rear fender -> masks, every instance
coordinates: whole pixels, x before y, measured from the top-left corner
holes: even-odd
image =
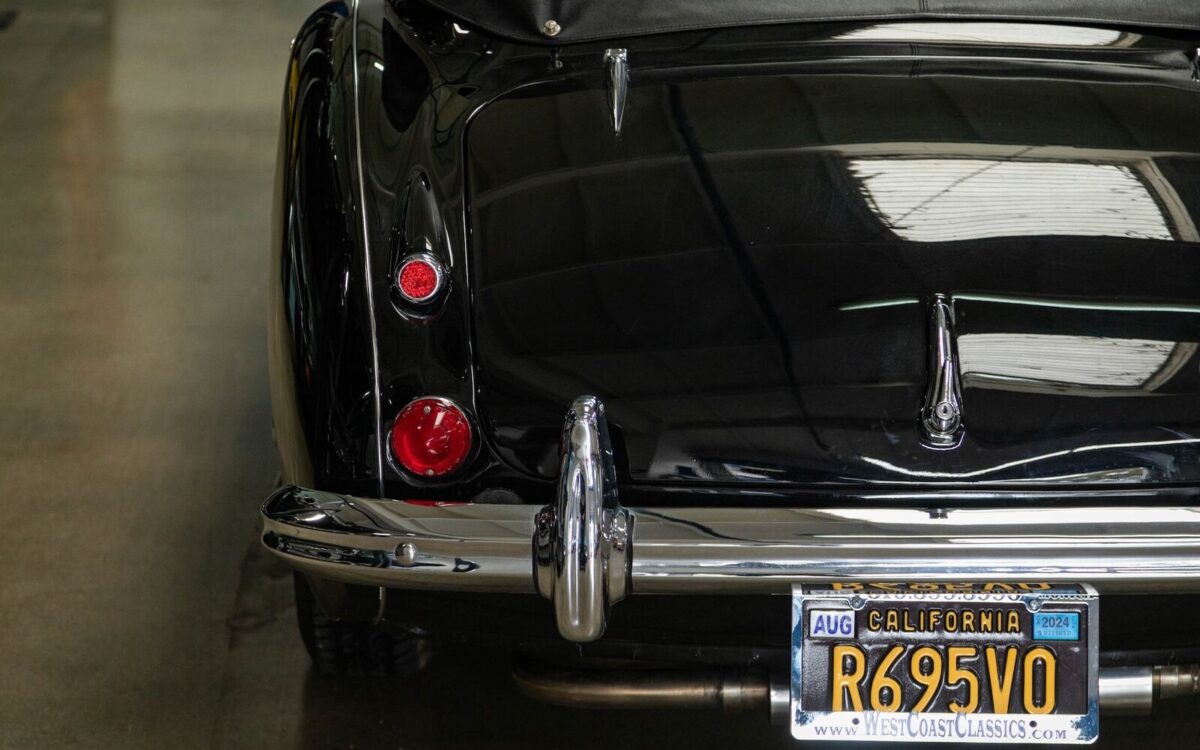
[[[352,27],[346,2],[324,4],[305,21],[291,47],[283,105],[272,226],[269,344],[269,367],[275,434],[285,482],[378,494],[379,482],[370,310],[364,285],[361,226],[356,220],[354,177]]]

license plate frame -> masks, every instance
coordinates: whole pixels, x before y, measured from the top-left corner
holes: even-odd
[[[1008,583],[837,583],[793,586],[790,723],[793,737],[800,740],[1073,744],[1093,744],[1099,735],[1099,598],[1095,589],[1085,584]],[[956,666],[964,667],[963,648],[978,647],[968,667],[977,666],[976,710],[969,713],[950,712],[948,702],[969,703],[970,686],[965,680],[947,680],[946,654],[955,643]],[[914,682],[911,670],[920,669],[931,683],[937,660],[926,652],[917,667],[911,657],[923,645],[941,652],[941,684],[922,712],[914,712],[913,692],[934,689]],[[944,619],[953,610],[958,624],[964,612],[973,611],[972,628],[983,626],[976,618],[986,611],[1002,614],[1010,628],[1002,632],[981,632],[948,632]],[[1026,668],[1014,669],[1008,690],[1002,690],[1005,673],[1038,648],[1050,650],[1053,660],[1055,713],[1039,714],[1024,711],[1028,699],[1038,710],[1046,705],[1048,664],[1039,651]],[[871,699],[866,694],[886,655],[897,645],[906,647],[885,669],[884,677],[898,677],[899,711],[876,711],[869,700],[891,703],[893,698],[886,680]],[[842,659],[838,706],[834,706],[834,653]],[[857,673],[857,659],[861,658],[864,673],[858,684],[846,679]],[[1010,612],[1018,613],[1019,633],[1012,633]],[[1009,713],[994,711],[1003,700],[1008,700]],[[858,685],[860,705],[855,705],[851,691]],[[989,664],[997,667],[994,673],[984,671]],[[883,622],[895,612],[896,621]]]

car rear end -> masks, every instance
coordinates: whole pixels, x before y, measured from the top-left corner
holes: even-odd
[[[802,738],[1084,742],[1096,739],[1098,712],[1147,711],[1156,699],[1200,692],[1200,537],[1200,356],[1200,136],[1195,34],[1133,27],[950,21],[788,25],[671,34],[547,47],[501,40],[468,24],[390,4],[355,28],[379,30],[356,50],[362,267],[371,331],[374,424],[358,437],[363,455],[377,454],[374,477],[292,483],[264,505],[264,543],[308,579],[332,613],[427,636],[499,639],[520,654],[517,682],[533,695],[569,705],[699,705],[768,712]]]

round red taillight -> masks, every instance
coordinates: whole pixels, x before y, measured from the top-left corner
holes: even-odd
[[[395,458],[406,470],[423,477],[439,477],[454,471],[466,461],[472,446],[472,430],[467,416],[460,408],[446,399],[426,397],[414,400],[401,410],[394,423],[391,433],[391,445]]]
[[[443,270],[439,262],[431,256],[422,254],[407,258],[402,262],[398,271],[396,281],[399,292],[408,302],[421,303],[428,302],[440,291],[443,281]]]

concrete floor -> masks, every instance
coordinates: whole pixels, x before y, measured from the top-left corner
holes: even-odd
[[[312,3],[299,0],[0,0],[0,10],[17,9],[17,22],[0,33],[0,480],[0,505],[6,518],[0,549],[0,748],[245,748],[789,747],[786,735],[758,718],[697,714],[597,714],[542,708],[511,693],[502,654],[473,650],[444,655],[424,677],[410,683],[322,680],[311,675],[294,627],[289,577],[256,547],[256,505],[273,486],[277,468],[269,431],[264,329],[269,203],[286,44]],[[1105,747],[1200,747],[1195,702],[1163,712],[1172,722],[1105,722]]]

